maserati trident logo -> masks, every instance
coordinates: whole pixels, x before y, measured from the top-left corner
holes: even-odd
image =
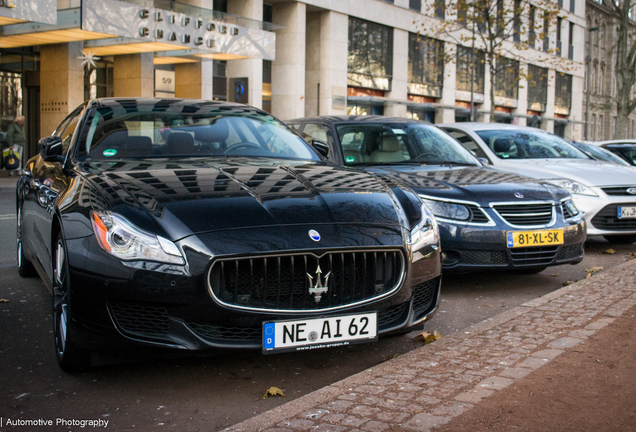
[[[636,195],[636,188],[629,188],[625,191],[629,194]]]
[[[330,276],[331,271],[326,274],[324,281],[324,287],[323,285],[321,275],[322,271],[319,265],[318,265],[315,276],[316,280],[315,286],[314,283],[314,278],[308,273],[306,273],[309,279],[309,295],[314,294],[316,303],[320,302],[322,294],[328,293],[328,280]]]
[[[520,192],[515,192],[514,195],[516,198],[523,199],[524,197],[524,195]]]

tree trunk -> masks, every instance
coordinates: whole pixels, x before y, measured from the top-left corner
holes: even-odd
[[[494,123],[495,121],[495,85],[496,69],[494,65],[494,59],[489,57],[488,61],[490,73],[490,86],[489,93],[490,101],[489,122]]]

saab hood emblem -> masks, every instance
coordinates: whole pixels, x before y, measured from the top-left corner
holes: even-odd
[[[636,195],[636,188],[629,188],[625,191],[629,194]]]
[[[316,282],[314,286],[314,278],[308,273],[306,273],[309,279],[309,295],[314,294],[316,303],[320,302],[322,294],[327,293],[328,289],[328,280],[330,276],[331,272],[327,273],[324,280],[324,287],[323,285],[321,275],[322,275],[322,271],[319,265],[318,265],[315,276]]]
[[[524,195],[523,194],[519,192],[515,192],[514,195],[516,198],[523,199],[524,197]]]
[[[309,235],[311,239],[317,242],[320,241],[321,237],[319,233],[315,230],[314,231],[313,229],[309,231]]]

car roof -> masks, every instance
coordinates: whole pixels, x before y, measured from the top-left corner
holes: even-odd
[[[463,130],[470,130],[474,131],[481,130],[518,130],[539,131],[543,130],[531,127],[530,127],[501,123],[468,122],[457,122],[455,123],[450,123],[436,124],[436,126],[441,127],[451,127]]]
[[[355,122],[378,123],[388,123],[431,124],[424,121],[399,117],[393,117],[377,115],[350,115],[330,116],[326,115],[324,116],[319,116],[299,118],[285,120],[285,123],[304,122],[317,122],[334,123]]]
[[[168,107],[173,108],[188,106],[208,107],[223,108],[231,110],[240,109],[250,112],[258,111],[269,114],[261,110],[247,105],[223,101],[215,101],[200,99],[176,98],[160,98],[138,97],[114,97],[110,98],[101,98],[90,101],[90,103],[96,106],[109,107],[142,107],[146,108],[153,107],[154,109],[160,108],[167,109]],[[159,109],[158,112],[162,111]]]
[[[622,140],[617,140],[597,141],[592,144],[597,145],[599,146],[602,145],[623,145],[621,144],[630,145],[630,146],[636,144],[636,139],[624,139]]]

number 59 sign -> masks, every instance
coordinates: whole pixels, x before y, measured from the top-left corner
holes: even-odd
[[[175,93],[175,71],[167,71],[163,70],[155,69],[155,91],[168,92]]]

